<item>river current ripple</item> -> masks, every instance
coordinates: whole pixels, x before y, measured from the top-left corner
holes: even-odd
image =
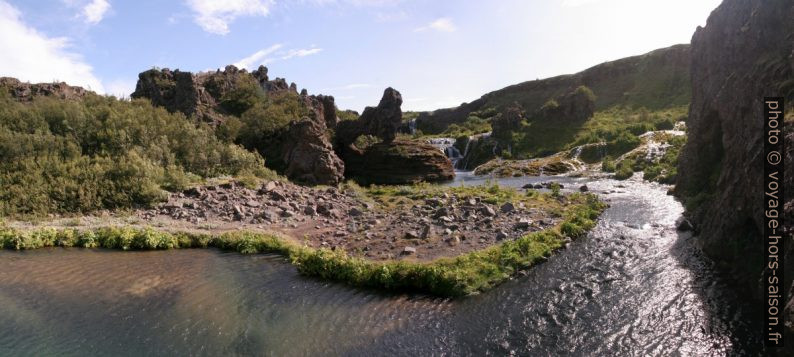
[[[584,183],[610,204],[591,233],[524,274],[481,295],[456,300],[440,299],[417,295],[394,295],[356,289],[301,276],[280,257],[268,255],[247,256],[210,250],[135,252],[56,248],[25,252],[0,251],[0,355],[442,355],[577,355],[755,355],[764,351],[755,327],[745,323],[747,314],[708,261],[699,254],[692,237],[675,229],[684,208],[668,194],[665,186],[640,182],[554,177],[500,179],[501,184],[519,187],[529,182],[555,180],[574,190]],[[481,184],[487,179],[463,174],[454,184]]]

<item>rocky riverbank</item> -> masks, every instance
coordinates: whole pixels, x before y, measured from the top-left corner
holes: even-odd
[[[557,197],[532,190],[525,192],[495,185],[480,187],[447,187],[424,185],[391,187],[375,186],[365,189],[353,184],[331,187],[311,188],[278,181],[269,181],[253,189],[236,182],[197,187],[171,195],[167,201],[154,208],[125,212],[113,212],[76,218],[62,218],[40,223],[36,226],[88,228],[125,225],[156,228],[166,231],[185,231],[211,234],[239,230],[277,233],[308,247],[341,250],[355,256],[378,261],[401,259],[428,261],[443,257],[452,257],[482,249],[560,224],[568,210],[586,201],[587,196],[577,194]],[[11,222],[13,228],[31,228],[27,223]]]

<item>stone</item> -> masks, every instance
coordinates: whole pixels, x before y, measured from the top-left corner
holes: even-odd
[[[411,255],[416,254],[417,251],[415,247],[413,247],[407,246],[406,248],[405,246],[401,253],[403,255]]]
[[[316,214],[316,211],[314,207],[310,205],[308,206],[306,206],[303,211],[304,213],[304,214],[312,216]]]
[[[353,178],[364,184],[410,184],[422,182],[442,182],[452,180],[455,175],[452,163],[448,157],[434,146],[426,143],[400,139],[388,143],[382,142],[371,145],[363,150],[353,147],[346,147],[342,156],[345,162],[346,176]]]
[[[492,208],[489,206],[484,206],[479,209],[479,211],[480,213],[485,216],[492,217],[496,215],[496,213],[493,208]]]
[[[419,238],[419,234],[415,231],[409,231],[405,232],[405,238],[411,239],[415,239]]]
[[[503,240],[507,238],[509,236],[503,231],[498,231],[496,235],[496,239],[499,240]]]
[[[579,187],[579,191],[583,192],[587,192],[589,189],[587,185],[583,185]]]
[[[249,200],[245,202],[246,206],[255,208],[261,206],[261,203],[255,200]]]
[[[515,210],[515,206],[512,203],[508,202],[506,203],[505,203],[500,207],[500,211],[503,213],[509,213],[514,211]]]
[[[276,181],[268,181],[262,188],[263,192],[265,193],[270,192],[275,190],[278,186]]]
[[[431,234],[432,229],[431,225],[427,224],[424,224],[421,229],[420,238],[425,239],[429,238]]]
[[[523,219],[518,222],[514,224],[514,229],[519,230],[527,230],[531,227],[532,223],[530,220],[527,220]]]
[[[321,184],[326,185],[336,185],[344,179],[345,165],[337,155],[326,135],[327,128],[325,122],[320,119],[303,118],[290,124],[286,135],[282,159],[287,164],[284,174],[292,180],[313,185]]]
[[[356,207],[353,207],[349,209],[348,214],[353,217],[357,217],[362,215],[363,213],[364,212],[360,209]]]

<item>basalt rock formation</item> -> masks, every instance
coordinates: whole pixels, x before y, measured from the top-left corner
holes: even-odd
[[[511,140],[512,134],[521,128],[522,121],[525,117],[525,113],[517,103],[508,107],[501,113],[493,118],[491,122],[492,130],[492,136],[500,141],[504,140],[508,141]]]
[[[368,184],[402,184],[426,181],[444,181],[454,178],[454,169],[449,158],[434,146],[429,144],[403,140],[395,141],[396,133],[402,121],[402,98],[400,93],[392,88],[386,88],[378,107],[367,107],[358,119],[338,122],[336,130],[336,144],[341,156],[345,162],[346,176]],[[380,142],[362,149],[356,147],[354,143],[361,135],[370,135],[379,138]]]
[[[296,84],[288,85],[284,78],[269,79],[267,67],[262,66],[251,72],[229,65],[222,71],[195,73],[153,69],[140,74],[133,98],[149,98],[154,105],[163,107],[172,112],[180,112],[216,126],[233,116],[239,116],[257,102],[266,100],[267,96],[278,92],[298,97],[309,113],[308,117],[296,118],[272,140],[258,147],[269,162],[291,179],[303,183],[336,185],[344,179],[344,165],[336,154],[328,137],[327,130],[335,128],[337,121],[335,100],[332,96],[309,95],[305,90],[298,96]]]
[[[336,185],[344,179],[345,166],[341,159],[336,155],[331,144],[327,139],[325,122],[309,118],[291,123],[287,132],[283,152],[283,161],[288,164],[284,174],[291,179],[300,182],[310,184],[317,184]]]
[[[268,79],[267,68],[262,66],[250,73],[244,69],[239,69],[232,65],[227,65],[223,71],[193,73],[167,69],[153,69],[140,73],[135,92],[131,93],[131,98],[148,98],[154,105],[163,107],[172,112],[181,112],[188,116],[194,116],[200,120],[216,125],[224,121],[224,115],[238,115],[247,108],[243,106],[246,100],[255,101],[258,94],[263,98],[267,93],[294,90],[289,87],[283,78]],[[254,98],[245,98],[245,96],[254,96]]]
[[[582,122],[593,117],[595,110],[595,96],[591,90],[584,86],[580,86],[575,90],[551,100],[541,107],[536,116],[542,120],[552,120],[565,121],[569,124],[573,123]]]
[[[338,144],[342,146],[347,146],[353,143],[359,136],[366,135],[371,135],[379,137],[385,143],[389,143],[394,140],[398,129],[402,122],[402,113],[401,109],[402,97],[398,91],[390,87],[385,90],[381,100],[377,107],[367,107],[357,120],[350,120],[339,123],[336,136]]]
[[[44,96],[67,100],[72,100],[84,98],[88,93],[94,93],[81,87],[66,85],[68,84],[62,82],[58,83],[38,83],[34,84],[22,82],[17,79],[8,77],[0,77],[0,90],[5,91],[16,100],[24,102],[33,100],[36,97],[40,97]]]
[[[680,156],[676,191],[687,203],[688,213],[697,228],[697,240],[704,250],[718,265],[735,277],[739,285],[738,292],[750,292],[759,302],[763,297],[763,268],[766,264],[761,252],[765,246],[763,200],[764,144],[762,100],[765,96],[785,96],[790,119],[794,97],[794,2],[781,0],[725,0],[710,16],[704,28],[698,28],[692,39],[692,99],[687,125],[689,138]],[[794,153],[794,138],[790,133],[786,138],[788,164],[786,168],[784,186],[789,198],[784,215],[791,217],[794,168],[790,161]],[[787,263],[785,287],[790,291],[794,274],[794,246],[791,242],[791,219],[789,217],[785,257]],[[789,329],[793,332],[794,299],[788,302]],[[793,347],[792,333],[786,346]]]
[[[395,140],[389,143],[382,142],[372,145],[361,151],[354,147],[345,151],[346,175],[365,184],[406,184],[422,182],[434,182],[447,181],[454,178],[454,169],[450,160],[437,148],[431,144],[400,140]]]

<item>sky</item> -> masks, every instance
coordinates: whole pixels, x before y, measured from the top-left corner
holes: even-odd
[[[696,27],[705,25],[709,13],[721,3],[715,0],[234,0],[0,0],[0,75],[32,82],[63,81],[105,94],[127,96],[134,90],[138,73],[154,67],[196,71],[214,70],[232,64],[253,70],[263,63],[269,68],[269,77],[283,77],[314,94],[334,95],[339,108],[358,110],[377,104],[385,88],[390,86],[403,93],[403,110],[430,110],[454,106],[479,98],[482,94],[516,83],[563,74],[574,73],[603,62],[639,54],[680,43],[688,43]]]

